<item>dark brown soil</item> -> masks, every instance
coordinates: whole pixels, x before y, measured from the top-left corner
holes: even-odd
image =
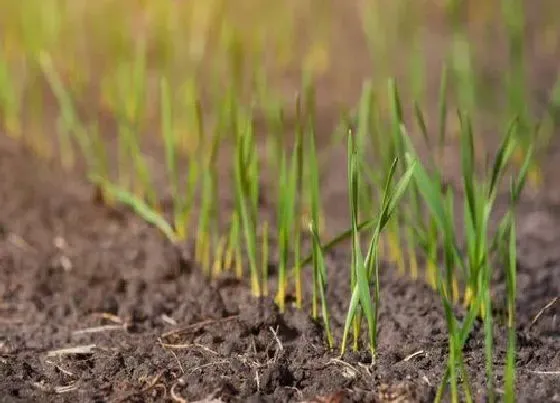
[[[67,175],[36,160],[11,141],[0,137],[0,402],[69,402],[222,401],[350,401],[431,402],[447,359],[447,335],[439,299],[429,288],[420,283],[394,276],[392,267],[383,268],[378,358],[372,363],[367,353],[347,353],[341,361],[336,353],[325,349],[322,327],[306,313],[290,308],[286,314],[280,314],[271,299],[253,300],[246,284],[225,278],[210,284],[193,265],[187,252],[177,252],[158,232],[127,211],[114,211],[93,202],[92,188],[76,176]],[[559,209],[552,189],[547,197],[525,202],[521,207],[518,318],[518,399],[523,402],[560,402],[560,329],[558,321],[560,302],[547,308],[534,325],[529,325],[541,309],[560,295]],[[343,248],[328,255],[329,297],[335,336],[339,339],[348,297],[347,265],[350,259]],[[478,402],[485,399],[483,336],[478,325],[465,350],[469,373]],[[503,325],[498,322],[494,331],[497,343],[494,360],[497,392],[500,396],[506,339]],[[328,213],[336,221],[335,211],[341,211],[344,183],[333,181]],[[344,170],[344,161],[333,158],[329,164],[331,170]]]

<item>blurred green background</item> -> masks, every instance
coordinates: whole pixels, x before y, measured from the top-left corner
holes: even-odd
[[[477,98],[469,101],[474,105],[500,109],[501,101],[493,88],[502,84],[508,64],[508,13],[513,14],[510,20],[522,18],[525,53],[527,89],[537,100],[546,98],[556,79],[560,51],[559,26],[555,0],[505,1],[471,0],[467,1],[383,0],[288,0],[280,2],[264,0],[145,1],[137,0],[103,0],[92,2],[81,0],[0,0],[0,10],[2,110],[2,122],[7,131],[17,135],[29,130],[37,130],[43,117],[39,97],[37,57],[41,51],[48,51],[70,90],[90,108],[115,108],[120,68],[131,63],[139,47],[146,45],[148,72],[165,71],[178,84],[194,76],[199,89],[211,99],[234,76],[242,77],[247,97],[254,98],[256,83],[266,81],[266,92],[290,101],[300,85],[302,72],[312,73],[317,81],[319,108],[332,117],[340,107],[352,105],[357,101],[363,79],[367,77],[382,86],[388,76],[398,76],[405,94],[429,101],[436,91],[443,59],[453,52],[457,70],[471,70],[477,82]],[[23,97],[29,97],[24,113],[33,115],[35,119],[22,120],[18,105]],[[145,117],[154,112],[153,93],[145,99]],[[148,73],[146,86],[150,95],[156,86]],[[515,7],[522,7],[524,14],[515,14]],[[463,31],[465,38],[458,38],[457,31]]]

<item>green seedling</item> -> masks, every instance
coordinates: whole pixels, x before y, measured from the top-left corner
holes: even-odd
[[[510,208],[500,223],[492,242],[492,250],[503,251],[503,256],[502,261],[506,267],[506,294],[508,339],[506,359],[506,364],[504,370],[504,401],[514,403],[515,399],[516,358],[516,342],[517,338],[516,327],[516,306],[517,274],[517,241],[515,212],[523,189],[528,176],[532,155],[532,147],[527,152],[525,160],[519,172],[518,176],[511,181],[510,190]]]
[[[217,165],[218,157],[220,146],[225,129],[229,123],[234,130],[238,118],[232,116],[237,110],[230,108],[233,103],[231,96],[229,92],[221,105],[221,113],[220,118],[212,133],[209,142],[205,143],[203,138],[204,134],[204,124],[199,101],[195,100],[192,103],[195,109],[193,114],[196,120],[198,140],[198,144],[197,148],[199,152],[196,158],[200,167],[204,169],[202,175],[199,217],[195,250],[195,257],[203,264],[203,268],[209,275],[209,260],[210,250],[212,246],[212,235],[218,234],[220,230],[219,226],[220,222],[218,200],[217,196],[219,188]]]
[[[167,239],[174,243],[178,242],[178,238],[174,230],[160,213],[155,210],[150,206],[131,192],[122,189],[108,181],[107,179],[91,175],[90,180],[101,187],[106,190],[110,197],[116,201],[125,205],[133,209],[135,213],[139,215],[143,219],[157,228],[165,235]]]
[[[267,297],[269,294],[268,280],[269,278],[268,268],[269,264],[269,226],[268,221],[264,221],[262,227],[262,233],[261,256],[261,268],[262,276],[263,292],[263,296]]]
[[[309,169],[311,190],[310,195],[311,215],[311,219],[308,226],[312,236],[313,289],[312,304],[312,314],[313,318],[318,318],[318,312],[317,299],[321,298],[322,313],[329,346],[332,347],[333,341],[330,331],[330,327],[328,309],[325,293],[327,282],[327,276],[323,253],[320,240],[318,224],[320,215],[320,195],[319,170],[316,152],[315,134],[313,131],[308,134],[308,157],[307,162]]]
[[[362,254],[358,226],[358,197],[359,175],[355,145],[353,138],[350,134],[348,138],[349,172],[349,193],[352,222],[352,254],[351,275],[352,295],[345,325],[340,354],[344,354],[350,329],[354,325],[354,339],[359,338],[359,321],[356,327],[356,319],[361,317],[362,311],[367,321],[369,348],[372,354],[375,354],[377,346],[377,329],[378,311],[380,300],[380,295],[378,255],[378,244],[380,235],[390,219],[406,189],[414,171],[414,164],[409,167],[391,192],[391,183],[396,170],[398,160],[395,160],[389,173],[384,190],[384,194],[380,212],[369,245],[368,252],[365,259]],[[372,302],[370,290],[370,281],[375,281],[375,298]]]
[[[237,134],[234,172],[235,174],[235,184],[236,198],[240,214],[241,222],[246,243],[249,262],[252,295],[260,298],[262,288],[260,284],[262,277],[259,273],[257,261],[256,219],[255,188],[255,181],[258,181],[258,177],[252,176],[256,173],[255,168],[255,148],[251,120],[247,118],[237,123],[241,125]]]
[[[285,190],[278,194],[279,198],[277,206],[278,238],[279,259],[278,274],[278,289],[276,297],[276,302],[282,312],[285,308],[285,302],[287,282],[287,272],[290,247],[289,241],[294,219],[295,195],[297,183],[295,174],[297,169],[296,164],[295,151],[293,151],[289,168],[286,155],[287,154],[283,153],[280,166],[280,174],[279,185]]]
[[[144,199],[150,204],[157,208],[158,199],[151,178],[150,171],[140,145],[140,139],[135,128],[121,121],[118,130],[119,148],[121,156],[120,159],[119,184],[124,188],[129,188],[139,199]]]
[[[169,83],[166,77],[162,77],[160,81],[161,117],[161,127],[164,143],[166,168],[171,190],[171,197],[173,201],[173,226],[178,238],[185,241],[187,236],[187,232],[191,219],[192,209],[195,198],[195,191],[199,175],[198,169],[199,165],[197,159],[192,156],[189,159],[188,171],[186,183],[186,186],[181,186],[183,181],[180,177],[178,170],[177,139],[176,133],[174,129],[174,113],[171,100],[172,100]]]
[[[452,221],[453,213],[448,210],[452,207],[452,199],[451,192],[443,196],[438,182],[429,176],[425,170],[420,164],[416,164],[416,168],[414,172],[414,180],[425,202],[432,213],[437,223],[438,227],[442,232],[444,237],[445,271],[444,277],[448,280],[445,283],[438,271],[436,276],[437,288],[440,293],[444,307],[449,334],[449,347],[450,351],[449,364],[449,373],[451,384],[451,398],[454,402],[458,401],[458,373],[457,366],[462,367],[462,352],[457,339],[458,327],[457,320],[453,317],[452,305],[448,297],[450,293],[449,280],[452,275],[458,254],[456,249],[455,234]],[[415,160],[412,145],[409,145],[409,152],[407,160],[411,163]],[[467,388],[466,395],[470,395]]]
[[[212,173],[206,169],[202,174],[201,187],[201,193],[199,219],[197,229],[197,234],[195,250],[195,258],[202,266],[203,272],[210,277],[209,255],[211,246],[211,225],[212,203],[215,196],[214,193]]]
[[[218,175],[216,167],[216,163],[221,135],[219,125],[211,138],[209,149],[199,160],[199,164],[205,169],[202,175],[200,205],[197,242],[195,250],[195,254],[203,267],[203,271],[209,275],[211,274],[209,265],[210,255],[210,250],[212,246],[212,235],[218,232],[218,224],[219,218],[217,214],[218,206],[217,207],[218,181]]]
[[[277,221],[278,253],[279,257],[278,264],[278,280],[276,299],[277,304],[282,310],[285,299],[287,283],[286,273],[288,262],[288,255],[289,251],[288,236],[290,226],[289,223],[289,201],[292,189],[292,177],[289,173],[287,165],[287,159],[286,152],[283,152],[280,160],[279,171],[279,187],[283,189],[283,192],[277,192]]]
[[[403,110],[395,79],[391,79],[388,83],[388,93],[390,109],[392,142],[394,155],[399,159],[400,164],[397,168],[397,174],[403,174],[406,168],[404,154],[405,154],[404,145],[402,138]],[[406,272],[404,265],[404,258],[403,249],[401,246],[401,235],[399,225],[399,212],[395,211],[395,218],[388,223],[389,227],[388,242],[390,256],[397,266],[398,272],[403,276]]]
[[[461,147],[464,199],[464,221],[466,252],[466,259],[462,258],[455,232],[454,223],[453,192],[448,188],[445,192],[441,191],[439,178],[430,176],[425,169],[418,164],[414,176],[415,182],[427,207],[432,214],[443,238],[444,264],[444,272],[436,278],[438,289],[444,306],[449,334],[449,346],[450,350],[449,365],[437,395],[438,402],[442,397],[443,387],[449,378],[451,382],[451,401],[458,401],[458,373],[466,377],[462,355],[462,348],[476,316],[480,315],[484,321],[488,396],[493,401],[493,380],[492,356],[493,350],[492,317],[490,291],[490,281],[493,265],[494,245],[501,243],[488,238],[490,214],[498,191],[498,187],[514,149],[514,131],[516,127],[516,120],[509,128],[496,155],[492,168],[486,181],[480,182],[474,178],[474,142],[470,120],[465,115],[459,115],[462,123]],[[451,308],[458,274],[456,268],[461,268],[466,284],[464,300],[469,310],[461,325],[454,317]],[[525,178],[528,161],[515,184],[515,196],[519,197]],[[496,236],[508,233],[510,214],[502,222]],[[463,382],[466,401],[472,401],[472,395],[467,382]],[[411,155],[416,155],[409,141],[408,149]]]
[[[504,372],[504,389],[505,393],[504,400],[509,403],[515,402],[516,343],[517,337],[515,324],[516,322],[516,308],[515,308],[517,280],[516,281],[517,265],[517,258],[516,243],[517,239],[516,232],[516,221],[512,213],[510,224],[508,252],[507,257],[507,269],[506,274],[508,319],[507,323],[508,333],[508,339],[506,365]],[[512,198],[514,193],[512,190]]]
[[[303,164],[304,156],[304,131],[308,123],[305,114],[308,111],[303,108],[307,105],[302,105],[302,100],[299,96],[296,105],[296,136],[294,148],[293,160],[294,166],[292,172],[292,181],[294,181],[295,187],[291,200],[285,202],[294,204],[288,208],[291,212],[288,217],[289,223],[293,226],[294,244],[294,265],[292,274],[294,279],[296,298],[296,306],[301,309],[303,302],[303,298],[301,270],[301,266],[298,265],[301,258],[301,224],[303,216],[304,188],[304,168]],[[306,87],[305,95],[308,96]]]
[[[306,150],[304,139],[304,130],[309,136],[314,137],[314,98],[312,85],[307,80],[304,91],[305,99],[298,97],[296,104],[296,117],[295,140],[289,163],[284,151],[280,159],[279,185],[282,190],[278,192],[277,216],[278,226],[279,267],[278,290],[276,299],[281,311],[285,309],[285,299],[287,283],[287,266],[289,261],[290,235],[293,234],[294,238],[293,246],[294,264],[292,271],[292,275],[294,279],[296,306],[301,309],[303,302],[303,291],[301,271],[301,227],[305,212],[304,204],[307,200],[306,195],[307,190],[304,181],[305,167],[308,171],[315,169],[316,162],[315,150]],[[309,166],[304,163],[304,155],[308,153],[313,153],[314,162]]]
[[[319,297],[321,302],[321,315],[329,349],[334,347],[334,340],[331,332],[330,317],[326,295],[327,283],[327,273],[320,238],[319,223],[321,219],[320,187],[319,178],[319,166],[317,158],[317,151],[315,137],[315,131],[311,122],[311,130],[308,132],[307,163],[309,174],[311,217],[309,227],[312,237],[313,276],[313,289],[312,314],[314,318],[318,318],[317,297]],[[296,265],[299,264],[299,256],[297,256]]]
[[[423,251],[426,258],[425,275],[426,281],[433,289],[437,288],[438,227],[434,217],[426,211],[421,201],[421,193],[416,182],[412,182],[409,193],[411,208],[406,220],[411,229],[413,241]],[[414,107],[415,121],[424,142],[428,149],[428,161],[432,177],[437,189],[443,190],[445,186],[442,177],[444,150],[446,139],[447,105],[446,99],[447,95],[447,69],[445,63],[439,89],[437,132],[436,130],[437,141],[434,148],[422,110],[416,101]],[[400,121],[401,135],[406,135],[403,120]]]
[[[326,294],[327,281],[326,270],[323,253],[321,247],[321,243],[318,232],[317,224],[312,220],[310,224],[310,229],[313,239],[313,284],[314,294],[318,291],[321,301],[321,309],[323,322],[323,326],[325,331],[328,346],[332,349],[334,345],[334,341],[331,330],[330,319]],[[315,294],[314,297],[314,308],[316,311],[315,298]],[[317,318],[317,312],[314,312],[314,317]]]
[[[368,321],[368,327],[370,338],[370,348],[373,352],[374,345],[373,341],[375,337],[373,334],[374,324],[369,285],[369,279],[365,275],[366,267],[364,266],[359,234],[357,226],[359,212],[358,181],[360,176],[359,167],[359,155],[357,151],[351,130],[348,134],[348,189],[351,223],[352,232],[351,241],[351,259],[350,284],[351,290],[357,288],[359,284],[363,284],[358,290],[355,309],[350,320],[347,320],[348,325],[344,327],[349,329],[352,324],[354,340],[353,347],[354,351],[359,349],[359,338],[362,314],[361,310],[365,309],[364,313]],[[346,343],[346,337],[343,337],[343,347]],[[367,301],[366,305],[362,307],[362,301]]]
[[[173,243],[185,241],[188,231],[195,192],[199,178],[198,161],[194,158],[189,159],[189,171],[184,186],[179,178],[176,149],[172,123],[173,118],[170,89],[166,78],[162,78],[160,82],[161,113],[162,119],[161,125],[162,135],[164,139],[166,167],[171,185],[171,191],[173,202],[173,218],[170,223],[157,208],[155,190],[148,203],[139,195],[110,182],[105,171],[95,170],[90,173],[91,180],[102,188],[110,198],[131,208],[146,221],[156,227]],[[200,260],[209,271],[210,263],[210,242],[209,235],[205,233],[202,239],[208,238],[203,248],[199,248]],[[212,187],[208,185],[209,171],[205,171],[207,175],[203,178],[202,193],[206,195],[206,199],[211,199],[211,193]],[[126,140],[133,150],[138,144],[136,138],[132,135],[132,131],[126,131]],[[103,150],[97,150],[101,140],[88,143],[95,151],[96,155],[101,155]],[[64,105],[70,105],[67,97],[62,91],[60,98]],[[200,225],[199,228],[207,229],[207,225]],[[65,110],[72,111],[69,106]],[[73,118],[69,111],[67,115]],[[85,144],[83,139],[79,144]],[[53,78],[53,85],[57,83]],[[99,138],[93,135],[92,139]],[[205,218],[205,213],[200,215]]]

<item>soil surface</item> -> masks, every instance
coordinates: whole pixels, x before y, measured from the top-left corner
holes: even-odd
[[[341,401],[431,402],[447,359],[447,338],[441,303],[433,291],[421,282],[397,277],[390,265],[383,268],[378,358],[372,363],[368,354],[348,352],[342,359],[325,348],[322,327],[308,316],[309,307],[303,312],[290,307],[284,315],[279,313],[271,298],[252,299],[247,284],[227,277],[209,284],[192,262],[188,251],[177,251],[155,230],[126,210],[112,210],[94,202],[93,191],[78,175],[70,175],[37,160],[16,144],[0,136],[0,379],[0,402],[66,402],[227,401]],[[560,351],[559,302],[545,309],[534,324],[533,319],[548,304],[560,295],[559,211],[556,197],[534,197],[521,205],[519,218],[518,397],[521,402],[560,402]],[[328,293],[335,336],[339,341],[349,294],[347,277],[348,255],[344,247],[327,255],[330,288]],[[464,352],[477,402],[485,399],[483,334],[477,325]],[[499,397],[506,341],[504,328],[499,320],[496,324],[495,372],[497,392]],[[338,182],[328,215],[340,210],[343,184]],[[344,161],[330,160],[343,171]]]

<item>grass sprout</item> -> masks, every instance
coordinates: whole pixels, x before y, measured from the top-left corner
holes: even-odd
[[[471,123],[468,115],[460,114],[461,128],[461,158],[464,196],[463,203],[466,255],[463,259],[462,248],[458,243],[454,221],[454,192],[449,188],[442,192],[439,177],[430,175],[421,165],[417,164],[414,176],[414,181],[427,207],[432,214],[443,239],[443,273],[437,276],[437,285],[444,307],[449,334],[449,366],[437,396],[438,401],[442,397],[443,387],[449,378],[451,385],[451,398],[454,402],[459,400],[458,383],[459,374],[465,375],[462,348],[476,316],[480,315],[484,321],[488,397],[494,400],[493,377],[493,330],[491,290],[490,282],[495,262],[492,257],[495,251],[493,245],[502,244],[498,241],[489,239],[490,218],[501,181],[515,148],[515,132],[517,120],[513,120],[504,137],[485,180],[477,180],[474,175],[474,142]],[[461,268],[466,287],[463,299],[469,311],[461,324],[453,315],[452,308],[459,275],[456,268]],[[517,200],[521,192],[530,160],[527,159],[514,186],[512,202]],[[508,214],[502,219],[497,236],[509,233],[512,215]],[[472,401],[472,393],[467,382],[463,382],[464,396],[467,401]],[[408,147],[410,155],[416,155],[410,141]]]
[[[308,148],[309,152],[308,161],[308,165],[310,170],[311,200],[311,220],[309,224],[309,228],[312,235],[313,276],[313,290],[312,313],[313,317],[317,318],[318,314],[317,303],[317,295],[318,293],[321,301],[321,313],[325,332],[329,348],[333,348],[334,342],[331,330],[329,309],[326,295],[327,281],[327,273],[320,239],[318,223],[320,218],[320,196],[319,173],[318,164],[316,154],[315,133],[311,132],[309,136],[309,144]]]
[[[262,287],[260,283],[262,278],[259,272],[257,261],[256,217],[256,212],[255,181],[257,181],[256,171],[254,141],[252,129],[252,122],[247,118],[237,123],[241,126],[237,134],[235,166],[234,165],[235,179],[235,187],[237,203],[239,207],[240,217],[246,244],[249,263],[252,294],[257,297],[261,296]]]
[[[368,252],[365,258],[362,253],[358,225],[358,198],[359,172],[357,164],[357,152],[355,146],[355,141],[350,133],[348,137],[349,194],[352,224],[352,252],[351,277],[352,295],[345,325],[341,347],[341,355],[345,350],[350,329],[354,323],[354,347],[356,345],[359,334],[359,323],[362,311],[367,322],[369,350],[372,354],[376,354],[377,344],[377,332],[378,310],[380,299],[380,294],[378,256],[378,246],[380,234],[386,226],[395,210],[400,199],[403,195],[414,171],[414,162],[410,166],[400,179],[395,188],[391,192],[391,183],[399,160],[395,160],[389,173],[384,190],[383,202],[369,245]],[[372,302],[370,289],[370,281],[375,281],[375,298]]]
[[[517,256],[516,243],[517,239],[516,232],[516,221],[512,213],[509,228],[509,240],[508,245],[506,277],[507,293],[507,303],[508,319],[507,323],[508,333],[508,337],[507,354],[504,378],[505,401],[510,402],[515,402],[515,382],[516,360],[516,340],[517,338],[515,324],[516,317],[515,312],[516,290]],[[514,190],[511,195],[514,196]]]
[[[189,158],[189,171],[187,177],[186,186],[180,186],[182,185],[178,170],[177,136],[174,127],[174,115],[172,107],[170,86],[167,78],[162,76],[160,81],[161,117],[161,128],[164,141],[165,160],[168,180],[169,180],[171,189],[171,197],[173,201],[173,226],[178,238],[185,241],[187,236],[187,232],[191,219],[191,214],[194,201],[195,189],[199,178],[199,173],[197,159],[193,157]]]
[[[288,218],[289,222],[293,227],[294,243],[293,251],[294,255],[294,259],[293,276],[295,285],[296,303],[297,308],[301,308],[303,303],[303,291],[301,273],[301,266],[299,266],[301,251],[301,224],[304,212],[303,205],[305,199],[303,194],[304,190],[304,153],[305,149],[304,138],[304,132],[309,122],[307,121],[304,109],[308,104],[309,99],[307,98],[312,90],[310,85],[305,88],[304,94],[306,97],[303,101],[300,96],[296,102],[296,136],[294,148],[293,159],[292,179],[295,186],[294,193],[291,194],[292,199],[286,203],[294,203],[289,209],[292,212]]]
[[[261,232],[262,236],[261,257],[261,267],[263,290],[263,296],[268,297],[269,293],[268,281],[269,277],[268,269],[269,265],[269,226],[268,221],[264,221],[262,225]]]
[[[153,225],[161,231],[171,242],[176,243],[178,239],[174,230],[160,213],[155,210],[145,202],[132,193],[123,189],[118,186],[113,184],[106,179],[92,175],[90,179],[95,183],[99,185],[108,192],[111,197],[118,202],[123,204],[131,208],[141,217],[147,222]]]
[[[211,245],[211,222],[212,204],[214,197],[213,176],[211,171],[206,170],[202,173],[201,186],[202,190],[201,191],[200,208],[195,249],[195,260],[199,262],[202,266],[203,272],[208,275],[211,275],[210,268],[209,256]]]
[[[321,245],[318,225],[320,214],[320,194],[319,171],[316,153],[315,136],[315,132],[309,133],[309,147],[308,145],[309,154],[307,162],[309,167],[310,174],[311,196],[311,219],[309,223],[309,229],[312,235],[313,247],[312,245],[313,268],[313,283],[312,316],[317,319],[318,315],[317,300],[319,294],[321,299],[322,313],[328,341],[331,348],[333,345],[333,340],[330,332],[330,328],[327,303],[325,295],[325,289],[327,285],[327,278],[326,267],[324,261],[323,250]]]
[[[290,246],[289,241],[295,219],[294,204],[297,183],[296,178],[296,166],[297,162],[294,150],[289,167],[285,152],[283,155],[280,164],[280,176],[279,185],[285,190],[277,195],[279,198],[277,207],[278,237],[278,250],[279,254],[278,277],[278,288],[276,297],[276,301],[281,311],[285,310],[285,305],[287,282],[287,271],[289,259]]]

